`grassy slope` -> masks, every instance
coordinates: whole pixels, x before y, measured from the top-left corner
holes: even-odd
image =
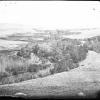
[[[20,91],[21,92],[27,93],[29,95],[33,95],[31,96],[38,95],[75,95],[79,92],[81,91],[85,92],[85,94],[89,95],[89,94],[97,91],[100,90],[100,72],[99,67],[100,61],[96,67],[92,66],[93,64],[95,65],[97,60],[99,60],[100,59],[100,55],[97,54],[97,53],[90,51],[89,51],[88,55],[86,60],[85,60],[80,63],[80,67],[79,67],[68,72],[64,72],[42,78],[34,79],[26,81],[19,83],[18,83],[7,85],[0,86],[0,91],[1,89],[0,93],[1,91],[2,93],[3,89],[7,89],[6,90],[7,94],[11,93],[10,95]],[[92,65],[87,67],[86,68],[85,70],[85,67],[84,66],[88,66],[87,65],[88,63]],[[12,91],[13,89],[13,92],[7,92],[8,91]],[[94,60],[95,59],[96,57],[96,60]],[[94,61],[93,63],[93,59]],[[83,66],[81,65],[85,65]],[[88,71],[87,69],[88,67]]]

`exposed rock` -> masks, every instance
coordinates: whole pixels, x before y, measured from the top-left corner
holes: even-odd
[[[27,94],[19,92],[14,94],[16,96],[27,96]]]
[[[86,95],[82,92],[80,92],[79,91],[78,96],[84,96]]]

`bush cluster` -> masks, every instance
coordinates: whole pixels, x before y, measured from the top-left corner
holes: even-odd
[[[29,58],[31,53],[35,53],[33,54],[37,55],[40,48],[39,48],[38,44],[34,45],[29,47],[29,45],[32,45],[30,44],[26,45],[25,47],[21,48],[21,50],[17,52],[17,56],[19,56],[25,58]]]
[[[52,70],[52,73],[60,72],[67,71],[71,69],[75,68],[79,66],[78,63],[86,58],[88,50],[87,49],[85,46],[78,45],[74,45],[69,41],[70,42],[66,41],[68,42],[63,41],[65,42],[59,42],[61,43],[58,42],[54,47],[53,51],[54,55],[53,54],[54,57],[53,58],[54,60],[52,61],[56,61],[55,64],[54,70]]]
[[[5,72],[0,72],[0,81],[4,78],[9,76],[9,73]]]
[[[51,74],[58,73],[65,71],[68,71],[79,66],[79,64],[78,63],[86,58],[86,56],[88,51],[87,47],[88,48],[86,44],[82,46],[80,45],[80,41],[76,40],[67,39],[65,40],[56,41],[56,42],[52,47],[52,51],[49,52],[45,50],[42,50],[38,45],[28,46],[24,47],[19,51],[17,53],[16,57],[11,56],[4,56],[0,57],[0,68],[4,68],[3,72],[7,72],[9,74],[4,73],[0,73],[0,81],[1,79],[3,84],[10,83],[11,83],[23,81],[34,78],[40,77],[44,77]],[[28,60],[32,57],[30,57],[31,53],[33,53],[40,58],[43,63],[41,64],[30,63],[26,60]],[[54,68],[49,71],[49,69],[47,69],[51,67],[50,62],[53,63]],[[45,64],[48,63],[45,61],[49,61],[50,63],[49,64]]]
[[[16,83],[27,80],[32,79],[33,79],[37,78],[35,74],[33,73],[25,72],[27,73],[19,74],[15,76],[4,77],[1,82],[1,84],[7,84]]]
[[[100,53],[100,36],[96,36],[96,37],[89,38],[84,41],[86,41],[84,45],[86,47],[87,47],[88,50],[94,51],[98,53]]]
[[[77,63],[73,63],[72,59],[68,60],[64,60],[66,59],[62,60],[57,63],[55,63],[54,67],[55,68],[51,70],[51,72],[52,74],[61,72],[68,71],[72,69],[76,68],[80,65]]]

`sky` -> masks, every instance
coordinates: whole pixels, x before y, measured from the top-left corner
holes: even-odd
[[[37,28],[44,28],[48,29],[55,28],[60,29],[77,28],[93,28],[100,27],[100,2],[96,1],[0,1],[0,23],[12,23],[19,24],[30,25]]]

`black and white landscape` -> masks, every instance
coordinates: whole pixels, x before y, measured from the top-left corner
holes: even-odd
[[[7,2],[1,1],[0,4],[1,9],[0,10],[0,68],[0,96],[4,96],[19,97],[21,96],[26,97],[35,97],[33,96],[39,97],[43,96],[48,97],[67,97],[72,97],[93,98],[97,97],[100,90],[100,25],[100,11],[99,2],[81,2],[83,3],[75,2],[63,2],[65,1],[57,2],[58,1],[53,2],[47,1],[49,2],[34,2],[30,1],[26,3],[24,1],[20,3],[16,1],[12,2]],[[93,7],[97,7],[93,13]],[[22,5],[23,9],[22,7],[21,11],[19,9]],[[54,11],[51,10],[53,6]],[[71,15],[74,15],[75,12],[76,14],[72,17]],[[82,12],[84,16],[82,18]],[[61,12],[64,10],[64,13]],[[29,12],[31,9],[31,13]],[[23,13],[20,12],[24,11]],[[59,7],[59,13],[58,9]],[[81,14],[78,13],[81,12]],[[66,17],[60,17],[65,16]]]

